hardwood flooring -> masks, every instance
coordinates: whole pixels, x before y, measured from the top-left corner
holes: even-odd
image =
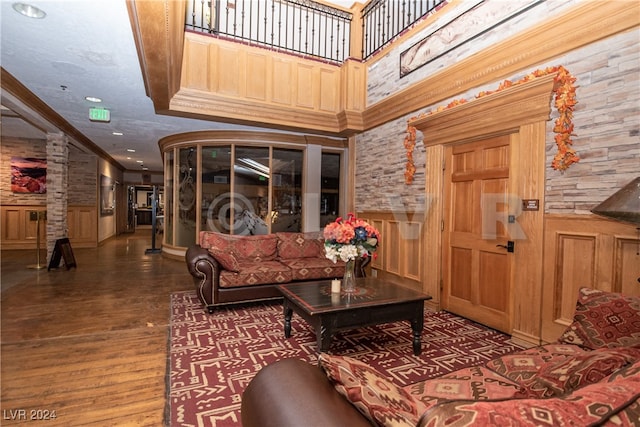
[[[1,365],[0,369],[1,401],[0,425],[30,424],[39,419],[42,426],[164,426],[169,308],[169,296],[172,292],[193,289],[192,281],[183,261],[169,259],[159,254],[144,254],[151,245],[150,230],[143,230],[135,234],[125,234],[109,240],[96,249],[73,249],[78,268],[50,270],[33,270],[26,267],[35,263],[36,254],[31,250],[1,251]],[[53,413],[56,419],[42,420]]]

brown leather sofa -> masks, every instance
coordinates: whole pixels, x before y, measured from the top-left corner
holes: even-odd
[[[242,427],[359,427],[364,426],[371,427],[372,425],[351,403],[338,393],[320,368],[298,359],[284,359],[260,370],[244,391],[241,406]]]
[[[211,314],[217,306],[240,302],[280,298],[276,285],[292,282],[306,282],[336,278],[340,278],[344,273],[344,263],[340,261],[336,264],[324,256],[324,241],[319,233],[276,233],[269,235],[241,236],[231,236],[208,231],[202,231],[199,238],[200,243],[189,248],[184,256],[188,270],[192,277],[200,300]],[[356,262],[356,277],[365,277],[364,267],[369,263],[370,257]]]

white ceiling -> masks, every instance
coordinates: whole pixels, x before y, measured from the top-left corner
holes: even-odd
[[[217,129],[250,129],[243,126],[155,114],[152,102],[146,94],[125,0],[96,1],[92,0],[21,0],[41,9],[48,15],[43,19],[28,18],[12,10],[13,0],[0,0],[1,32],[1,66],[86,137],[107,153],[126,170],[135,171],[142,170],[142,165],[150,171],[162,172],[163,166],[157,140],[165,136],[187,131]],[[1,135],[34,138],[45,138],[45,132],[54,130],[46,123],[39,125],[40,130],[29,125],[17,115],[28,116],[29,112],[24,110],[19,101],[2,91],[2,105],[10,110],[2,109]],[[90,122],[88,109],[93,106],[108,108],[111,112],[111,121],[107,123]],[[352,6],[352,0],[339,0],[331,2],[344,7]],[[100,105],[85,100],[86,95],[103,99]],[[115,136],[111,132],[122,132],[123,136]],[[135,149],[135,154],[126,149]]]

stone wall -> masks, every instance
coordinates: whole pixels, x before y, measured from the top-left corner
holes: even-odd
[[[577,105],[574,117],[575,131],[574,146],[581,160],[563,173],[553,170],[550,165],[556,149],[552,124],[557,114],[553,108],[552,118],[547,125],[547,159],[545,207],[547,213],[578,214],[585,213],[640,174],[640,46],[637,28],[581,48],[508,78],[515,81],[534,70],[561,64],[577,77]],[[422,136],[419,131],[414,156],[416,171],[414,182],[407,186],[404,182],[405,151],[403,144],[406,123],[409,118],[447,104],[450,100],[445,100],[363,133],[357,136],[356,207],[358,211],[403,209],[420,211],[424,209],[425,161]],[[422,35],[394,49],[370,67],[368,81],[370,102],[404,88],[445,67],[446,63],[434,64],[420,69],[399,80],[398,74],[399,54],[425,35],[433,32],[435,28],[426,28]],[[549,1],[495,31],[511,36],[519,27],[531,26],[531,22],[539,22],[541,10],[556,11],[562,6],[556,1]],[[495,90],[500,82],[494,82],[457,95],[450,99],[471,99],[482,90]],[[473,45],[483,46],[495,36],[491,34],[463,46],[462,58],[476,51]],[[447,34],[464,34],[464,29],[450,28]],[[455,61],[457,51],[447,55],[449,61]],[[491,17],[491,12],[477,15]],[[376,192],[367,192],[371,188],[376,188]]]
[[[71,206],[77,205],[84,206],[95,206],[97,203],[97,187],[98,189],[97,167],[98,157],[93,154],[88,154],[71,145],[69,147],[69,170],[74,172],[69,174],[68,179],[69,192],[68,193],[68,204]]]
[[[0,169],[0,204],[5,205],[47,206],[47,194],[34,194],[12,193],[10,185],[11,175],[11,169],[10,165],[11,157],[22,157],[47,158],[47,141],[36,139],[8,138],[3,137],[0,146],[1,150]],[[97,196],[97,157],[93,154],[88,154],[69,144],[69,161],[68,194],[69,198],[68,205],[92,206],[96,204]]]

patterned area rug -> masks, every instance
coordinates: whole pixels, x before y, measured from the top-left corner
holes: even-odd
[[[297,358],[316,364],[317,360],[316,338],[313,329],[295,314],[292,320],[292,330],[290,339],[284,339],[282,305],[279,301],[238,305],[219,309],[210,316],[198,300],[194,291],[176,293],[171,296],[169,390],[167,423],[171,426],[241,426],[240,407],[242,392],[253,377],[263,366],[284,358]],[[510,342],[509,336],[447,312],[431,312],[425,310],[424,329],[422,337],[422,352],[420,356],[413,356],[410,322],[398,322],[351,330],[337,334],[332,341],[329,353],[351,356],[368,364],[390,377],[399,385],[405,385],[451,372],[464,367],[476,365],[522,348]]]

